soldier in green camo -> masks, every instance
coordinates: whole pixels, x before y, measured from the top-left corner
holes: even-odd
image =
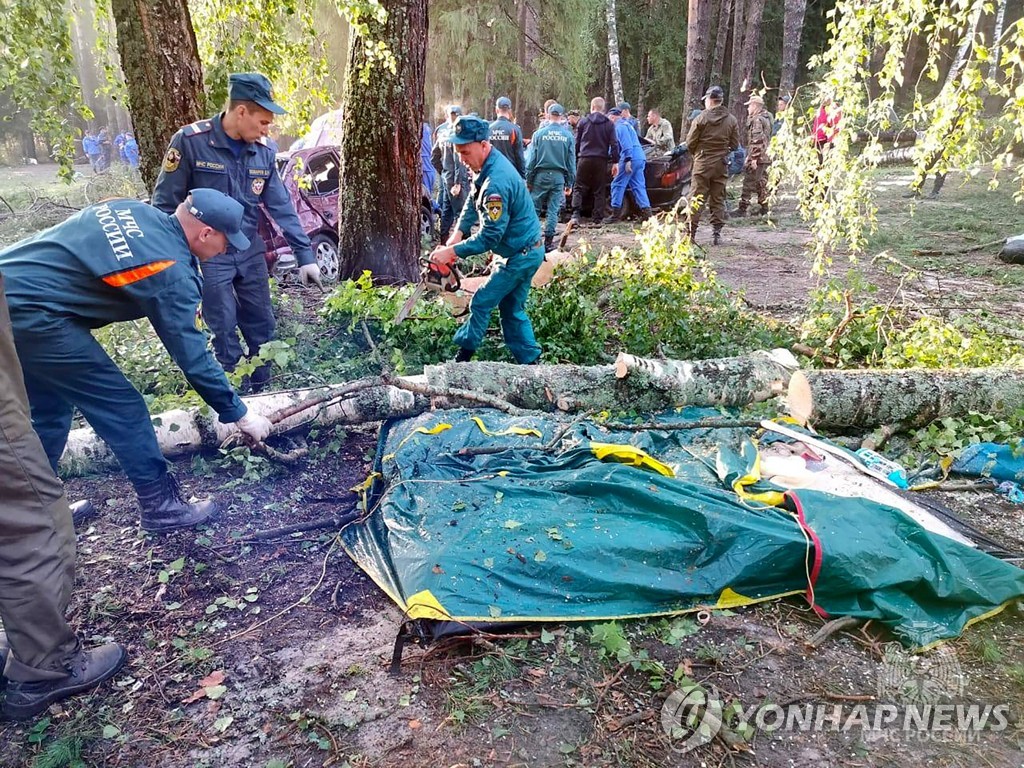
[[[768,152],[769,144],[772,134],[772,117],[765,107],[762,97],[754,95],[747,101],[748,115],[746,127],[748,152],[744,168],[744,178],[741,196],[737,213],[746,217],[752,196],[756,193],[759,207],[758,214],[764,216],[767,212],[768,193],[767,176],[767,167],[771,162]]]

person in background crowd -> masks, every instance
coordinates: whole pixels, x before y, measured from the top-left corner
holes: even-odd
[[[431,157],[432,163],[440,177],[439,203],[440,213],[440,235],[442,242],[448,238],[453,225],[460,215],[465,202],[469,187],[469,176],[466,168],[460,160],[451,139],[455,123],[462,114],[461,106],[453,104],[446,108],[447,120],[436,127],[434,133],[434,144]]]
[[[674,132],[671,122],[662,117],[658,109],[651,108],[648,113],[646,119],[649,126],[645,137],[658,151],[666,154],[671,152],[675,145]]]
[[[530,160],[527,170],[527,184],[538,216],[545,216],[544,243],[545,253],[554,250],[553,240],[560,211],[575,182],[575,161],[574,138],[564,122],[564,109],[556,102],[548,108],[546,125],[538,129],[532,138]]]
[[[578,122],[576,136],[576,183],[572,195],[572,219],[575,225],[579,225],[585,200],[592,197],[593,201],[592,218],[597,225],[611,219],[607,212],[607,198],[610,181],[610,164],[618,163],[620,150],[614,125],[604,113],[606,102],[602,97],[595,97],[591,102],[589,114]]]
[[[719,85],[710,86],[704,96],[705,108],[691,124],[687,137],[686,143],[694,158],[691,200],[690,237],[695,239],[703,207],[710,207],[713,230],[713,244],[719,244],[722,230],[725,222],[725,202],[728,173],[726,162],[729,154],[739,148],[738,124],[736,119],[724,105],[724,91]]]
[[[491,129],[490,143],[510,161],[519,173],[525,178],[526,170],[524,155],[524,139],[521,130],[512,119],[512,102],[508,97],[502,96],[497,99],[495,105],[496,119],[490,123]]]

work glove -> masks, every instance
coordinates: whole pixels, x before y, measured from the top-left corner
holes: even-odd
[[[314,284],[322,290],[324,288],[320,269],[317,263],[313,263],[304,265],[299,268],[299,275],[301,283],[306,286]]]
[[[269,436],[274,426],[268,418],[249,409],[244,416],[239,420],[235,424],[239,431],[248,437],[255,443],[261,442]]]

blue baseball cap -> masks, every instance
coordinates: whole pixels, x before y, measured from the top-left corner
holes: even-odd
[[[618,116],[622,116],[622,109],[618,107],[614,107],[609,109],[607,113],[609,115]]]
[[[204,224],[224,234],[231,246],[240,251],[246,250],[251,242],[241,231],[244,208],[238,201],[216,190],[208,188],[197,188],[190,191],[185,203],[189,212]]]
[[[454,123],[453,135],[450,142],[457,145],[462,145],[475,142],[489,140],[490,136],[490,124],[479,118],[474,116],[462,116]]]
[[[547,110],[548,114],[558,116],[562,116],[566,113],[564,109],[559,103],[553,103]]]
[[[260,73],[231,73],[229,77],[229,98],[233,100],[240,100],[251,101],[274,114],[286,114],[286,110],[281,107],[273,101],[272,87],[268,78]]]
[[[497,98],[495,105],[496,109],[512,109],[512,103],[510,98],[504,96]]]
[[[462,115],[462,110],[461,105],[453,104],[448,106],[446,110],[446,114],[453,114]]]
[[[627,102],[622,102],[617,105],[618,110],[624,111],[630,111],[632,106]]]

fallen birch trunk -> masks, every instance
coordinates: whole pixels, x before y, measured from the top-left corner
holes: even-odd
[[[995,416],[1010,415],[1024,405],[1024,369],[992,369],[935,370],[811,370],[795,373],[790,379],[788,399],[790,412],[808,415],[811,425],[818,429],[859,427],[872,428],[880,425],[923,426],[936,419],[947,417],[961,418],[973,411]]]
[[[517,408],[550,411],[656,411],[683,405],[716,406],[743,405],[768,399],[786,391],[790,373],[798,367],[794,358],[784,349],[741,357],[696,361],[655,361],[622,354],[615,365],[591,366],[526,366],[485,362],[428,366],[423,376],[396,379],[394,387],[383,382],[347,394],[345,400],[321,402],[311,408],[299,409],[304,400],[321,400],[336,387],[278,392],[243,399],[248,407],[268,418],[284,410],[295,411],[276,424],[275,434],[312,422],[322,425],[363,423],[416,415],[432,408],[485,407],[505,401]],[[233,431],[206,408],[167,411],[152,418],[160,449],[169,458],[218,447]],[[90,427],[72,430],[60,464],[67,473],[78,474],[113,462],[113,456]],[[459,398],[459,390],[464,390],[467,397]]]

